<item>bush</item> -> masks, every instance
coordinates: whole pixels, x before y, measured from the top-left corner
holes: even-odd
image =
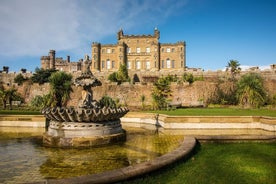
[[[32,82],[35,83],[41,84],[48,83],[49,81],[49,79],[52,73],[56,72],[56,70],[54,69],[48,69],[44,70],[43,68],[39,69],[40,68],[36,68],[35,72],[31,78]]]
[[[19,74],[14,78],[14,82],[18,84],[18,85],[22,85],[24,81],[28,80],[28,78],[25,78],[21,73]]]

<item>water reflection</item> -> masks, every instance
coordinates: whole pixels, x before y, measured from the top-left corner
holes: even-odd
[[[97,173],[147,161],[166,153],[176,148],[183,139],[183,135],[178,135],[156,134],[154,130],[149,131],[141,128],[127,128],[127,140],[125,143],[115,144],[103,147],[84,149],[71,149],[49,148],[41,146],[41,135],[44,129],[35,131],[29,128],[25,132],[18,130],[5,130],[1,127],[0,134],[0,183],[9,183],[40,182],[45,181],[49,178],[63,178],[84,175]]]

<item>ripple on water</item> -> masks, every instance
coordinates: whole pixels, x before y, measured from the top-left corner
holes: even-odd
[[[64,178],[84,175],[93,174],[105,171],[119,168],[143,162],[150,160],[168,152],[176,148],[183,139],[183,135],[170,135],[161,133],[157,134],[153,131],[146,130],[139,128],[127,128],[127,142],[94,148],[80,149],[70,149],[50,148],[42,147],[38,137],[33,138],[34,134],[22,133],[13,133],[0,131],[0,183],[13,183],[36,182],[40,182],[50,178]]]

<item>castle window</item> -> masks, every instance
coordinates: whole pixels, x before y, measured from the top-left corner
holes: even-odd
[[[109,59],[106,61],[107,69],[110,69],[111,67],[111,63]]]
[[[150,53],[150,48],[148,46],[146,49],[146,53]]]
[[[174,52],[176,50],[173,48],[172,47],[171,52]]]
[[[146,69],[149,70],[150,68],[150,61],[148,59],[146,62]]]
[[[94,50],[95,54],[97,51],[97,49],[95,47]]]
[[[131,48],[127,47],[127,53],[131,53]]]
[[[96,65],[98,63],[94,62],[94,68],[96,69],[97,68]]]
[[[102,68],[105,68],[105,61],[102,61]]]
[[[139,69],[137,70],[141,69],[141,64],[139,60],[137,60],[136,63],[136,69]]]
[[[102,53],[105,53],[105,49],[102,49]]]
[[[171,52],[171,50],[172,49],[168,48],[167,47],[166,52],[170,53],[168,52]]]
[[[129,61],[127,61],[127,69],[131,69],[131,62]]]
[[[108,54],[112,52],[111,51],[108,47],[107,52]]]
[[[139,53],[140,53],[140,48],[138,48],[140,47],[136,48],[136,52]]]
[[[112,61],[112,68],[115,68],[115,61]]]
[[[161,52],[164,52],[164,48],[163,49],[162,47]]]
[[[164,68],[164,60],[162,60],[161,63],[161,67]]]
[[[111,52],[114,53],[115,51],[115,49],[112,49]]]
[[[171,62],[169,58],[167,58],[166,63],[166,68],[171,68]]]
[[[171,67],[174,68],[175,68],[175,61],[173,59],[171,62]]]

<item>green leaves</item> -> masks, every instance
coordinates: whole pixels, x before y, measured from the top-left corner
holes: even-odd
[[[239,101],[239,102],[242,106],[251,107],[258,107],[263,106],[266,100],[266,93],[263,84],[263,80],[259,74],[255,73],[249,73],[242,76],[237,85],[237,94]]]
[[[72,75],[64,72],[59,72],[61,71],[53,73],[49,79],[51,89],[50,90],[50,94],[52,101],[51,105],[54,106],[63,107],[61,106],[66,106],[67,103],[70,98],[70,93],[73,91],[71,86],[72,82]]]

